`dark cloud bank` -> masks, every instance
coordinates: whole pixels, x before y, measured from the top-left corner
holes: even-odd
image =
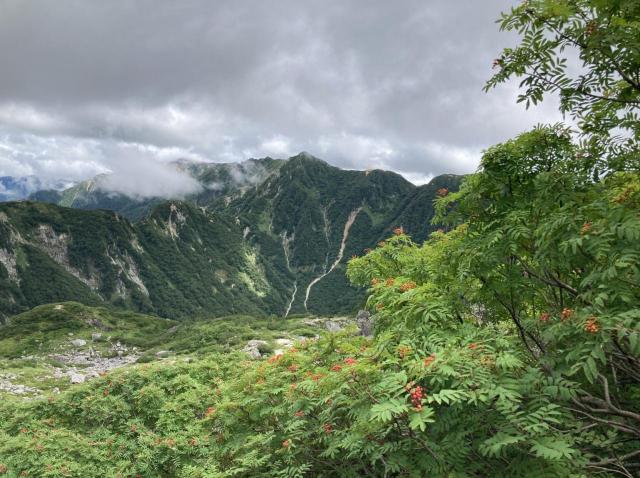
[[[297,0],[182,0],[178,2],[154,0],[68,0],[0,1],[0,175],[35,175],[44,181],[83,179],[110,170],[151,183],[182,183],[154,164],[181,158],[212,161],[237,161],[251,157],[286,157],[305,150],[343,168],[390,168],[419,183],[441,172],[467,173],[476,169],[481,150],[543,121],[557,121],[553,104],[528,112],[515,103],[516,84],[485,94],[480,90],[491,73],[492,58],[516,39],[498,31],[495,19],[514,2],[503,0],[420,0],[374,1],[370,0],[301,2]]]

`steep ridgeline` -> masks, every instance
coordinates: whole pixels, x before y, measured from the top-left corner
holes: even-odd
[[[296,277],[289,290],[289,302],[283,314],[307,312],[322,314],[350,311],[363,299],[363,291],[350,286],[344,274],[347,260],[353,255],[358,255],[389,234],[393,227],[403,225],[410,232],[414,231],[423,236],[432,228],[429,222],[433,214],[432,203],[440,183],[436,180],[437,187],[416,187],[397,174],[384,171],[344,171],[304,153],[290,159],[262,183],[232,200],[225,208],[238,217],[250,241],[257,245],[268,261]],[[428,204],[420,206],[425,214],[418,221],[410,212],[422,199]],[[453,180],[446,184],[454,189]]]
[[[460,176],[441,176],[418,188],[396,173],[381,171],[343,171],[305,153],[286,160],[258,159],[232,165],[177,162],[175,166],[198,179],[206,188],[183,201],[166,201],[156,198],[141,201],[104,191],[87,182],[60,193],[61,203],[83,209],[108,208],[139,219],[133,223],[111,212],[76,210],[40,203],[0,203],[0,313],[8,315],[42,303],[72,299],[89,304],[111,303],[172,318],[241,313],[286,315],[307,312],[325,315],[349,312],[361,305],[365,292],[350,285],[344,274],[347,260],[387,237],[394,227],[401,226],[420,241],[432,231],[433,201],[439,188],[458,189]]]
[[[112,212],[78,210],[37,202],[0,203],[0,317],[11,315],[40,304],[69,300],[73,300],[91,305],[109,303],[170,318],[182,318],[240,313],[262,314],[284,310],[287,298],[281,291],[286,291],[291,279],[264,261],[256,248],[244,240],[239,226],[222,215],[204,211],[188,203],[166,202],[156,207],[147,219],[134,224]]]
[[[197,205],[208,205],[219,198],[235,193],[240,193],[263,181],[266,177],[282,165],[285,161],[269,158],[250,159],[240,163],[207,163],[179,160],[170,164],[179,172],[185,173],[194,178],[201,187],[200,191],[183,198]],[[88,181],[84,181],[64,190],[43,190],[32,193],[28,198],[32,200],[52,203],[62,206],[88,210],[105,209],[114,211],[132,220],[139,220],[150,214],[154,207],[168,199],[160,197],[131,197],[115,190],[109,175],[102,174]]]

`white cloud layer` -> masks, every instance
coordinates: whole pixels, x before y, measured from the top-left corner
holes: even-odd
[[[476,168],[483,149],[540,123],[560,120],[553,103],[528,112],[515,103],[516,87],[512,84],[486,94],[480,90],[491,74],[491,63],[503,46],[513,45],[514,37],[499,32],[494,22],[501,10],[508,9],[514,0],[458,1],[401,0],[390,2],[364,0],[309,2],[282,0],[276,4],[259,0],[233,1],[101,0],[40,1],[4,0],[0,5],[0,145],[0,175],[35,175],[44,180],[84,179],[105,171],[113,171],[113,186],[145,196],[155,189],[142,185],[151,170],[158,168],[156,182],[166,188],[169,170],[159,165],[178,158],[215,161],[237,161],[260,156],[286,157],[305,150],[343,168],[381,168],[395,170],[420,183],[437,174],[471,172]],[[193,187],[183,178],[174,179],[177,193]]]

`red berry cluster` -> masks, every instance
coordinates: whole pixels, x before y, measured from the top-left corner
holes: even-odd
[[[410,393],[410,398],[415,411],[421,411],[423,407],[422,402],[424,397],[423,393],[423,389],[420,385],[413,386],[414,382],[409,382],[404,388]]]
[[[324,428],[325,433],[329,434],[332,433],[333,429],[332,425],[328,423],[327,423],[323,425],[323,430]]]
[[[401,226],[393,229],[393,233],[398,236],[404,234],[404,228]]]
[[[446,196],[449,194],[449,190],[446,188],[441,188],[436,191],[437,196],[442,197]]]
[[[591,231],[592,227],[592,223],[590,222],[586,222],[582,224],[581,231],[580,231],[582,235],[588,234]]]
[[[334,372],[339,372],[343,369],[342,368],[340,365],[336,364],[332,366],[330,370]]]
[[[344,359],[344,363],[348,365],[355,365],[357,362],[357,360],[351,357],[348,357]]]
[[[540,316],[540,321],[543,322],[548,322],[550,318],[550,314],[547,312],[543,312]]]

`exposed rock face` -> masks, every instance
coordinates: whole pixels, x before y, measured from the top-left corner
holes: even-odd
[[[45,224],[40,224],[37,228],[37,246],[44,251],[56,262],[62,266],[65,270],[92,289],[98,289],[98,280],[94,277],[86,277],[78,270],[71,266],[68,256],[68,249],[69,237],[66,233],[57,234],[51,225]]]
[[[338,332],[338,331],[342,330],[342,326],[337,322],[331,320],[327,320],[325,323],[325,328],[330,332]]]
[[[100,341],[102,337],[102,334],[100,333],[92,333],[91,337],[93,342]]]
[[[39,394],[40,390],[21,384],[15,384],[11,382],[17,378],[14,374],[7,373],[5,374],[0,374],[0,391],[11,393],[16,395],[35,394]]]
[[[75,371],[69,371],[67,374],[69,377],[71,383],[74,384],[84,383],[86,376],[82,374]]]
[[[81,339],[73,339],[75,340],[71,340],[71,344],[75,347],[81,347],[85,345],[86,345],[87,342],[85,340]]]
[[[5,268],[7,272],[9,279],[15,282],[19,282],[19,279],[16,267],[16,256],[9,251],[4,249],[0,249],[0,262]]]
[[[259,350],[261,346],[266,346],[268,342],[261,340],[251,340],[247,342],[247,345],[243,348],[243,352],[247,353],[250,357],[255,360],[259,359],[263,356]]]
[[[277,344],[284,348],[289,348],[293,346],[293,342],[291,339],[283,338],[279,338],[281,339],[276,339],[275,342]]]
[[[368,337],[373,335],[373,325],[374,327],[373,319],[368,311],[364,310],[360,310],[356,317],[356,323],[360,331],[361,335]]]

